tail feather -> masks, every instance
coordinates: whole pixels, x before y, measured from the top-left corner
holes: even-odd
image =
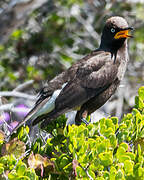
[[[43,120],[45,116],[47,119],[47,117],[51,117],[51,113],[52,115],[54,111],[55,113],[55,101],[58,96],[63,88],[65,87],[67,83],[65,83],[62,85],[62,89],[59,89],[55,91],[54,92],[51,97],[48,97],[44,99],[39,103],[36,103],[36,104],[33,109],[29,112],[23,121],[14,129],[12,133],[15,131],[21,126],[25,123],[27,122],[31,122],[29,124],[31,125],[35,125],[39,122]],[[49,115],[50,113],[50,116]]]
[[[47,125],[48,127],[48,125],[51,121],[55,119],[61,115],[67,112],[67,109],[59,110],[55,110],[57,109],[53,110],[53,111],[46,115],[45,115],[41,118],[45,120],[41,123],[41,127],[42,129],[46,127]],[[45,117],[44,119],[44,116],[46,116]]]
[[[41,111],[42,107],[49,101],[49,98],[46,99],[39,104],[37,104],[34,106],[35,107],[31,109],[22,122],[19,123],[18,126],[16,126],[13,130],[12,134],[16,131],[17,131],[18,128],[22,126],[22,125],[26,123],[30,125],[31,126],[34,119],[35,119],[40,115],[41,115],[42,112]]]
[[[44,115],[39,116],[33,120],[35,121],[32,122],[32,126],[36,126],[35,125],[43,120],[45,121],[41,123],[47,122],[49,122],[56,118],[61,114],[57,113],[57,112],[54,108],[54,110],[47,114],[42,114]],[[44,124],[47,125],[46,123]]]
[[[33,126],[34,126],[40,122],[44,119],[45,119],[45,115],[40,115],[42,116],[39,116],[33,120],[32,125]]]

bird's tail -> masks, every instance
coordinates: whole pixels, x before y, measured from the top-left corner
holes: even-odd
[[[33,120],[37,118],[38,116],[42,115],[43,112],[44,114],[43,106],[48,103],[50,98],[46,98],[46,99],[41,102],[42,103],[37,104],[31,109],[22,122],[19,123],[18,126],[17,126],[13,129],[12,134],[16,131],[17,131],[18,128],[22,126],[22,125],[26,123],[30,126],[32,125]],[[47,112],[52,110],[52,108],[50,105],[49,110],[47,110]]]
[[[30,126],[33,125],[34,125],[41,121],[45,115],[49,116],[49,113],[51,117],[51,112],[54,112],[55,106],[55,101],[58,96],[63,88],[65,87],[67,83],[65,83],[64,85],[63,83],[62,89],[59,89],[55,91],[54,92],[51,97],[48,97],[44,99],[39,103],[35,105],[33,109],[29,112],[22,122],[14,129],[12,133],[14,132],[21,126],[25,123],[29,124]]]

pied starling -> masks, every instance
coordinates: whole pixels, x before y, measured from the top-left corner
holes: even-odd
[[[113,95],[120,83],[125,73],[128,60],[127,38],[132,36],[128,34],[133,28],[129,27],[125,19],[121,17],[116,16],[108,19],[104,27],[101,38],[101,42],[99,48],[95,50],[85,57],[78,61],[74,64],[68,69],[64,72],[57,76],[53,79],[43,88],[35,105],[32,109],[28,114],[25,119],[18,127],[22,124],[28,120],[34,125],[40,122],[42,128],[46,127],[50,122],[62,114],[67,112],[73,109],[77,109],[77,113],[75,118],[76,124],[80,124],[85,117],[93,112],[99,108]]]

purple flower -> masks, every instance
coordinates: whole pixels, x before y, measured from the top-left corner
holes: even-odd
[[[22,104],[20,104],[15,107],[18,108],[19,110],[17,113],[19,116],[24,117],[26,116],[29,110],[29,109],[26,105]]]
[[[16,121],[14,121],[10,123],[8,127],[9,131],[12,132],[12,131],[19,123]]]
[[[4,121],[8,122],[10,120],[10,116],[8,112],[5,112],[1,114],[0,119],[0,124],[1,126],[4,122]]]

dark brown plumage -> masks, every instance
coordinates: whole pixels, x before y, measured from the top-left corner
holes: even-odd
[[[39,98],[34,107],[27,116],[24,121],[30,120],[33,126],[34,125],[42,121],[41,127],[45,127],[50,121],[56,118],[60,115],[70,110],[79,107],[81,108],[77,111],[76,120],[77,125],[81,122],[81,118],[87,114],[90,114],[100,107],[113,95],[125,73],[126,67],[128,61],[127,44],[127,38],[131,36],[127,33],[133,29],[129,27],[125,19],[121,17],[112,17],[107,20],[104,28],[101,39],[101,43],[99,48],[70,67],[69,69],[57,76],[52,80],[44,87],[40,93]],[[45,110],[46,104],[48,105],[52,99],[51,96],[54,97],[54,92],[59,89],[62,89],[57,97],[54,103],[54,107],[49,110]],[[62,84],[66,83],[64,87],[62,88]],[[42,110],[45,113],[41,113]]]

